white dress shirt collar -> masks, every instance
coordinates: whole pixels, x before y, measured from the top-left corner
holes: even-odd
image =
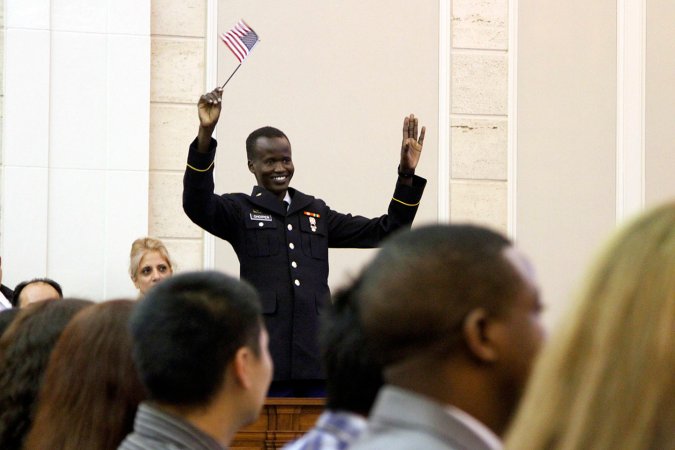
[[[447,413],[460,422],[482,439],[488,447],[493,450],[502,450],[503,446],[501,440],[495,433],[482,423],[471,415],[460,409],[451,405],[447,405],[445,409]]]

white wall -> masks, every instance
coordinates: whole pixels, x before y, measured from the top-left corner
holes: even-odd
[[[48,276],[62,284],[65,295],[99,300],[136,294],[126,273],[130,246],[134,238],[147,234],[148,212],[148,148],[150,73],[150,0],[6,0],[5,103],[2,222],[4,282],[10,285],[31,277]]]

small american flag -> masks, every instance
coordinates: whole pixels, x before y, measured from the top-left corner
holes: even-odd
[[[246,59],[248,55],[259,40],[258,35],[241,19],[232,29],[220,35],[221,39],[232,52],[241,64]]]

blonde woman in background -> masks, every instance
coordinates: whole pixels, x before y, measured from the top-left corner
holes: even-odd
[[[149,237],[136,239],[132,245],[130,255],[130,262],[129,273],[132,281],[139,291],[141,296],[145,295],[150,288],[163,279],[172,275],[174,265],[165,246],[160,240]]]
[[[670,203],[642,215],[615,236],[590,273],[576,309],[542,353],[506,442],[506,448],[514,450],[644,450],[675,450],[675,203]]]

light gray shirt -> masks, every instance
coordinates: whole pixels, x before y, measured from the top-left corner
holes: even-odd
[[[182,419],[159,409],[144,401],[139,407],[135,419],[133,432],[127,436],[117,450],[226,450],[216,440]]]
[[[438,402],[431,398],[387,384],[379,393],[370,415],[368,431],[352,446],[350,450],[492,450],[491,443],[473,429],[447,412],[447,406]]]

